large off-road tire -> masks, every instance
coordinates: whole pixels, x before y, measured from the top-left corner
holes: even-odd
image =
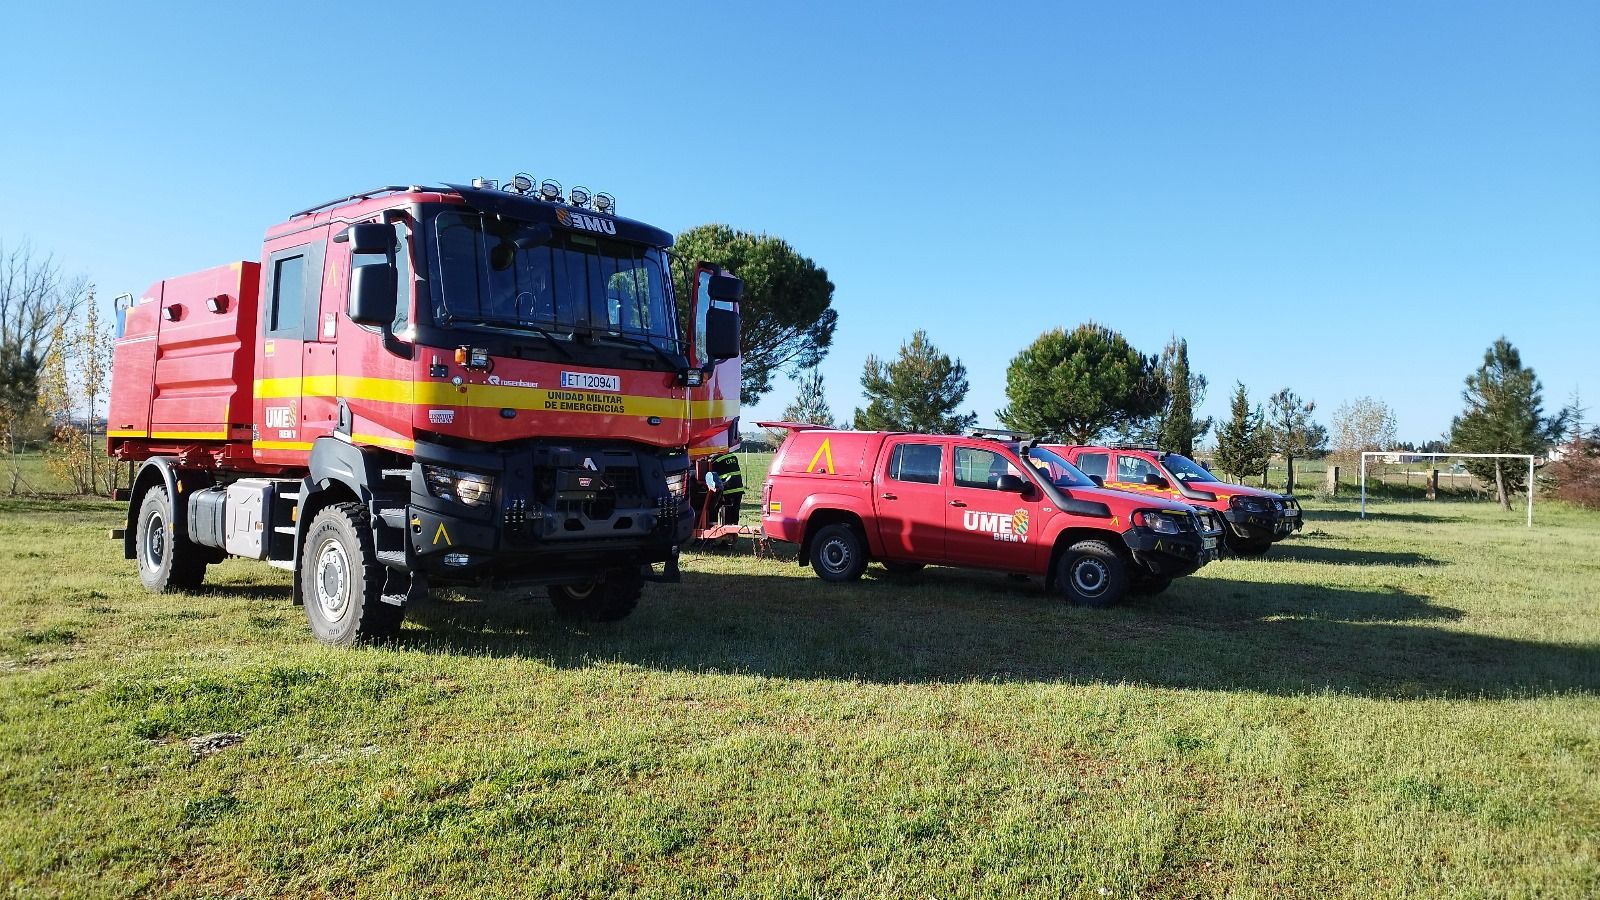
[[[1108,543],[1097,540],[1084,540],[1071,545],[1058,560],[1055,582],[1057,589],[1073,604],[1097,608],[1108,607],[1120,601],[1128,587],[1127,563]]]
[[[582,584],[549,586],[548,594],[559,617],[574,621],[605,622],[618,621],[628,616],[636,607],[643,591],[644,579],[641,570],[629,568],[614,568],[607,571],[602,578]]]
[[[187,535],[176,528],[172,504],[165,486],[157,485],[144,493],[136,523],[135,548],[141,581],[147,589],[159,593],[197,588],[202,583],[207,565],[205,549],[189,541]]]
[[[813,536],[810,548],[810,562],[816,574],[824,580],[832,582],[844,582],[858,579],[864,571],[868,562],[865,545],[855,528],[848,524],[836,523],[822,528]]]
[[[1131,576],[1128,588],[1128,594],[1146,596],[1159,594],[1165,591],[1171,584],[1173,579],[1169,577],[1163,577],[1146,574],[1139,574]]]
[[[404,613],[403,607],[383,602],[384,568],[377,560],[371,528],[365,506],[355,501],[330,506],[317,513],[307,529],[298,571],[306,616],[316,639],[340,647],[390,639],[399,631]]]
[[[1228,549],[1236,555],[1243,557],[1258,557],[1266,553],[1273,545],[1272,541],[1265,539],[1242,538],[1231,535],[1227,540]]]
[[[916,562],[884,561],[882,564],[889,573],[896,575],[910,575],[919,572],[925,568],[925,563]]]

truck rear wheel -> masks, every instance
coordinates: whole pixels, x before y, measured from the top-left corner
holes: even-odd
[[[1107,607],[1119,602],[1127,589],[1128,581],[1127,566],[1122,557],[1107,543],[1097,540],[1084,540],[1071,545],[1061,557],[1057,565],[1056,587],[1074,604],[1097,608]]]
[[[371,527],[363,503],[334,504],[318,512],[307,530],[298,570],[306,616],[316,639],[335,646],[350,646],[363,642],[390,639],[400,630],[404,609],[381,600],[385,574],[376,557]]]
[[[136,554],[141,581],[147,589],[159,593],[197,588],[202,583],[207,565],[200,548],[189,541],[187,535],[177,531],[171,502],[165,487],[159,485],[148,490],[143,496],[137,520],[135,540]]]
[[[565,619],[576,621],[607,622],[620,620],[628,616],[636,607],[642,593],[644,581],[642,572],[637,569],[617,568],[608,570],[604,578],[578,585],[553,585],[548,588],[549,595],[558,615]]]
[[[838,523],[822,527],[811,540],[810,559],[813,568],[821,579],[832,582],[843,582],[858,579],[865,569],[867,564],[865,548],[856,530],[848,524]]]

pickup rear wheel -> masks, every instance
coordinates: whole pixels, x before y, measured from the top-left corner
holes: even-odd
[[[1121,599],[1128,586],[1127,566],[1122,557],[1107,543],[1097,540],[1083,540],[1070,546],[1058,561],[1055,581],[1058,589],[1074,604],[1098,608],[1113,605]]]
[[[165,487],[158,485],[145,492],[139,509],[135,537],[136,555],[141,581],[147,589],[159,593],[197,588],[202,584],[207,565],[205,558],[201,556],[202,548],[193,544],[176,528],[172,505]]]
[[[635,568],[616,568],[607,571],[603,579],[572,585],[552,585],[547,589],[553,605],[560,617],[574,621],[607,622],[620,620],[628,616],[635,608],[642,594],[644,579],[642,571]]]
[[[1263,555],[1271,548],[1272,544],[1271,540],[1259,539],[1234,538],[1228,542],[1229,549],[1239,556],[1246,557],[1257,557]]]
[[[384,567],[378,563],[366,507],[358,502],[335,504],[318,512],[308,527],[298,569],[306,615],[315,638],[337,647],[392,638],[399,630],[404,614],[403,607],[383,602]]]
[[[848,524],[836,523],[822,528],[812,537],[810,559],[813,568],[821,579],[832,582],[843,582],[858,579],[865,569],[867,562],[864,544],[856,530]]]

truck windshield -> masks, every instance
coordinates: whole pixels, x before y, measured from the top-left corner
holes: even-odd
[[[1095,486],[1093,481],[1069,462],[1051,451],[1035,447],[1024,451],[1027,460],[1042,475],[1059,488],[1083,488]]]
[[[1220,480],[1203,467],[1184,456],[1173,453],[1169,453],[1162,456],[1162,462],[1172,475],[1180,482],[1184,484],[1206,482],[1216,482]]]
[[[434,305],[435,320],[441,324],[462,321],[561,335],[612,335],[650,344],[669,353],[682,353],[665,255],[659,248],[494,219],[468,211],[443,211],[435,218],[434,233],[442,281]]]

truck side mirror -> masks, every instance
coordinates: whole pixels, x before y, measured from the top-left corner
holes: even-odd
[[[394,249],[395,237],[393,226],[381,223],[369,222],[352,225],[335,237],[335,242],[350,242],[352,254],[388,254]]]
[[[741,299],[743,283],[741,279],[730,275],[713,275],[710,279],[707,289],[711,300],[737,303]]]
[[[736,311],[720,308],[713,308],[707,311],[706,324],[706,347],[705,356],[713,362],[737,358],[740,354],[739,325],[739,315]],[[711,284],[717,283],[714,277]]]
[[[385,262],[376,262],[355,267],[352,273],[349,303],[349,317],[358,324],[387,327],[393,322],[396,312],[396,273],[393,266]],[[392,239],[393,232],[386,226],[380,226]]]
[[[1143,480],[1145,485],[1161,488],[1166,488],[1169,483],[1163,476],[1153,473],[1147,473]]]

